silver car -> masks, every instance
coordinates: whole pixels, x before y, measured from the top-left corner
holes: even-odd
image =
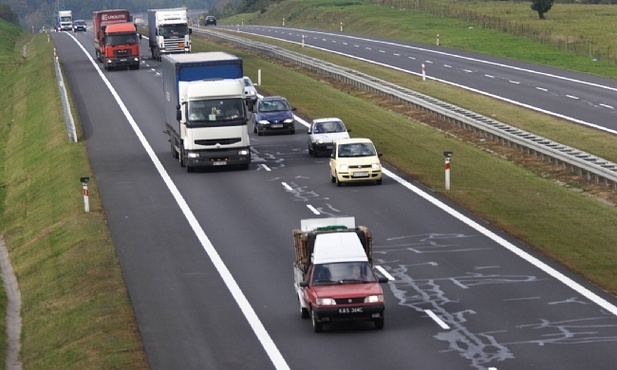
[[[349,138],[349,132],[350,132],[339,118],[329,117],[331,118],[321,118],[313,120],[308,130],[309,139],[308,140],[308,152],[315,157],[322,155],[329,155],[331,154],[334,142],[340,139],[345,139]]]
[[[251,111],[258,97],[257,95],[257,91],[254,84],[253,83],[249,77],[245,76],[243,77],[244,81],[245,98],[247,105],[247,106]]]

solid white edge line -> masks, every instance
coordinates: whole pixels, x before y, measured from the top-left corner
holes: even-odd
[[[200,225],[197,219],[163,166],[130,113],[117,93],[96,63],[81,44],[71,35],[74,40],[91,62],[123,112],[145,150],[185,216],[199,240],[203,248],[210,258],[248,322],[276,369],[290,369],[285,360],[240,288]]]
[[[536,258],[474,221],[418,188],[414,186],[389,170],[382,168],[383,173],[397,182],[442,210],[466,224],[470,227],[507,249],[519,257],[538,268],[604,309],[617,316],[617,307],[550,266]]]
[[[435,313],[428,309],[425,309],[424,312],[444,330],[449,330],[450,328],[445,322],[438,317]]]

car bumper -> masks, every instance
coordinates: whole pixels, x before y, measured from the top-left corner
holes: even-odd
[[[257,124],[256,127],[258,132],[270,132],[285,131],[290,132],[295,130],[295,126],[293,121],[292,123],[281,123],[261,124]]]
[[[332,152],[334,144],[331,142],[329,143],[322,143],[318,144],[316,143],[312,144],[313,150],[315,153],[327,155],[325,154],[329,154],[328,155]]]
[[[385,307],[382,303],[377,305],[351,306],[341,306],[313,307],[312,309],[319,322],[330,322],[353,321],[362,321],[378,319],[384,317],[383,312],[384,314]]]
[[[338,180],[341,182],[354,182],[373,181],[382,180],[382,170],[363,169],[359,169],[359,170],[340,172],[337,173]]]

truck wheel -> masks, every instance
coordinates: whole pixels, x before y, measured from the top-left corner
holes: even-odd
[[[175,148],[174,141],[174,139],[170,139],[171,152],[173,157],[173,158],[178,159],[178,153]]]
[[[315,333],[321,333],[323,330],[323,323],[319,322],[315,313],[313,311],[312,313],[312,323],[313,329]]]
[[[375,328],[375,329],[380,330],[382,330],[384,327],[384,318],[382,313],[382,317],[374,320]]]
[[[186,164],[184,158],[184,151],[181,147],[180,149],[180,152],[178,156],[178,160],[181,167],[186,167]]]

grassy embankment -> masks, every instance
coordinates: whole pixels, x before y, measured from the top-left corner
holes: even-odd
[[[513,161],[506,161],[491,153],[492,144],[478,139],[466,142],[430,128],[393,112],[392,106],[377,111],[357,108],[366,106],[365,94],[331,87],[321,78],[315,79],[302,72],[287,71],[238,51],[232,51],[246,59],[247,74],[255,79],[257,67],[261,69],[265,80],[259,91],[284,95],[299,108],[298,113],[309,118],[336,115],[345,120],[351,127],[355,136],[367,136],[377,142],[385,160],[437,191],[443,191],[443,150],[452,150],[455,154],[452,164],[453,187],[447,196],[497,226],[525,241],[531,246],[615,294],[617,289],[614,273],[617,269],[617,209],[592,197],[582,196],[575,175],[570,178],[559,177],[559,181],[567,181],[568,187],[557,182],[557,175],[550,169],[514,164],[529,161],[519,152],[504,154]],[[414,41],[408,34],[420,33],[433,42],[436,32],[460,39],[458,44],[470,46],[483,45],[483,52],[500,55],[503,49],[519,51],[510,57],[543,63],[553,60],[561,67],[567,65],[575,69],[593,68],[594,74],[609,75],[613,67],[590,63],[590,59],[555,50],[551,47],[488,30],[482,30],[462,21],[442,18],[419,12],[408,12],[371,5],[322,1],[289,1],[274,6],[264,13],[245,14],[220,22],[230,24],[280,24],[283,17],[289,27],[300,26],[336,30],[342,20],[347,32],[378,35]],[[279,43],[286,47],[359,70],[400,84],[574,147],[617,161],[617,150],[614,136],[588,129],[545,115],[539,114],[491,99],[415,77],[305,48]],[[583,185],[590,192],[594,186]]]
[[[0,22],[0,103],[0,198],[1,202],[0,231],[4,236],[22,295],[22,339],[21,358],[25,369],[77,369],[100,368],[109,369],[148,368],[120,269],[106,223],[95,181],[90,182],[90,213],[84,214],[80,177],[92,175],[84,143],[70,143],[67,136],[52,62],[53,45],[45,35],[34,36]],[[5,358],[6,344],[0,339],[0,359]],[[27,58],[22,58],[22,47],[28,44]],[[2,311],[6,301],[2,294]]]

